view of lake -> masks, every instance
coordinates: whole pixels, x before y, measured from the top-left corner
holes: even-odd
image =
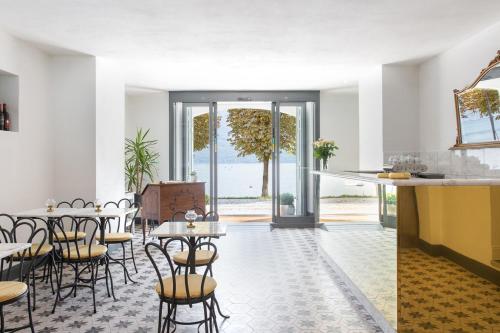
[[[261,194],[263,167],[262,163],[218,163],[218,176],[219,180],[218,187],[219,197],[260,197]],[[295,163],[281,163],[281,192],[289,192],[295,195],[295,182],[296,168]],[[198,174],[198,180],[208,182],[209,178],[209,163],[198,163],[193,166]],[[269,193],[271,193],[272,172],[270,164],[269,169]]]

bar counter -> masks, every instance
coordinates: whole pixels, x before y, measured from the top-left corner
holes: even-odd
[[[500,179],[466,178],[425,179],[421,178],[399,179],[377,178],[376,174],[347,172],[311,171],[314,176],[318,177],[320,186],[332,179],[337,183],[350,182],[352,186],[375,186],[378,199],[379,219],[372,224],[351,222],[342,224],[326,223],[328,232],[321,233],[321,249],[329,262],[355,291],[356,295],[385,332],[445,332],[450,331],[477,332],[481,331],[490,332],[500,328],[500,271],[498,265],[500,261],[500,188]],[[354,225],[364,225],[363,230]]]

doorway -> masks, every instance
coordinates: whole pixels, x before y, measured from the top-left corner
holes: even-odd
[[[312,155],[312,142],[316,137],[317,101],[293,101],[287,96],[287,101],[281,101],[283,93],[266,94],[267,99],[257,100],[253,98],[235,98],[231,93],[171,92],[170,125],[171,129],[170,176],[171,180],[191,181],[195,180],[205,182],[206,204],[206,211],[217,211],[222,221],[239,222],[274,222],[277,226],[314,223],[314,178],[308,173],[314,162]]]

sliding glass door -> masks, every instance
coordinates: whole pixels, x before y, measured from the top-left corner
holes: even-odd
[[[273,134],[275,147],[273,157],[273,201],[274,205],[273,214],[273,222],[282,225],[297,223],[301,224],[314,223],[314,211],[313,202],[314,188],[313,179],[310,175],[310,170],[313,166],[312,149],[312,143],[315,138],[315,117],[314,102],[274,102],[273,106],[274,118]]]
[[[225,221],[267,221],[278,227],[299,226],[311,225],[315,223],[314,195],[316,183],[309,171],[313,167],[312,142],[316,138],[317,102],[300,101],[296,102],[286,101],[265,102],[232,100],[198,101],[196,93],[190,93],[191,102],[185,97],[173,102],[171,110],[171,180],[205,182],[206,210],[217,211]]]

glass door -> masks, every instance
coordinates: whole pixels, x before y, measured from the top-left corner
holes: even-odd
[[[229,221],[272,221],[274,226],[310,226],[314,224],[316,212],[314,196],[316,189],[316,178],[311,175],[310,171],[313,167],[312,143],[316,138],[315,102],[227,102],[173,103],[171,129],[172,146],[170,166],[172,180],[205,182],[205,187],[207,211],[215,211]],[[269,162],[271,170],[267,172]]]
[[[315,117],[314,102],[275,102],[273,106],[273,140],[274,144],[273,155],[273,222],[279,226],[292,223],[299,224],[314,224],[314,178],[309,174],[314,162],[312,155],[312,143],[315,138]]]
[[[213,181],[215,170],[214,156],[215,144],[212,123],[213,113],[215,112],[213,103],[187,103],[177,102],[174,107],[173,128],[173,136],[174,140],[173,147],[173,163],[172,163],[174,180],[181,181],[196,181],[205,183],[206,203],[205,211],[210,211],[215,210],[214,193]]]

